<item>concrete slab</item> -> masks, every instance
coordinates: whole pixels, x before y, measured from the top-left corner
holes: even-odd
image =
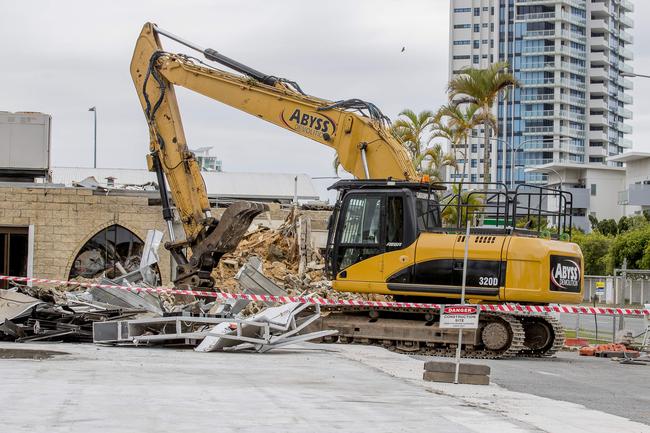
[[[491,382],[510,390],[578,404],[645,424],[650,426],[650,394],[647,389],[650,382],[650,366],[634,365],[623,365],[606,358],[579,356],[577,352],[559,352],[554,358],[526,358],[502,360],[481,360],[480,362],[491,367]],[[438,360],[452,360],[447,358],[413,355],[411,356],[419,361]]]
[[[22,344],[26,348],[52,348],[71,353],[43,361],[21,360],[0,360],[2,430],[14,432],[178,432],[216,431],[223,432],[324,432],[341,431],[381,433],[434,431],[461,433],[497,431],[501,433],[514,433],[536,431],[529,426],[495,412],[468,406],[461,400],[429,392],[423,387],[355,361],[326,345],[308,345],[290,350],[284,349],[266,354],[218,353],[199,353],[189,350],[117,347],[63,344]],[[11,343],[0,343],[0,347],[16,347]]]
[[[455,362],[439,360],[432,360],[424,363],[424,370],[433,372],[454,373],[456,367]],[[472,363],[461,362],[459,368],[459,373],[479,375],[490,375],[490,366]]]
[[[0,360],[2,430],[14,432],[185,432],[210,431],[248,433],[263,431],[274,432],[416,432],[427,431],[463,433],[567,432],[588,431],[592,433],[617,431],[648,432],[647,426],[572,404],[508,391],[494,385],[481,387],[424,382],[421,378],[423,362],[376,347],[306,344],[265,354],[221,353],[199,353],[189,350],[117,347],[64,344],[28,344],[0,343],[0,348],[54,349],[70,353],[45,360]]]

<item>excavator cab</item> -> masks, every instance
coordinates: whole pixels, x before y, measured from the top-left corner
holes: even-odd
[[[468,220],[470,225],[466,296],[477,301],[547,302],[551,298],[566,302],[578,302],[582,294],[582,256],[578,247],[568,241],[572,225],[572,196],[570,192],[532,185],[521,185],[511,191],[503,184],[487,184],[471,189],[459,184],[384,180],[343,180],[330,187],[340,192],[330,223],[326,257],[326,268],[336,291],[383,294],[413,298],[425,297],[443,302],[455,302],[461,294],[467,225]]]
[[[429,184],[405,181],[377,180],[341,180],[329,188],[339,190],[339,196],[333,213],[330,217],[327,250],[327,267],[330,277],[334,278],[341,271],[359,262],[393,251],[400,250],[414,243],[420,232],[432,231],[441,227],[440,209],[435,192],[436,188]]]

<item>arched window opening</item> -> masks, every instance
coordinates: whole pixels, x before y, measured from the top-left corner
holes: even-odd
[[[70,279],[77,277],[92,278],[105,277],[111,279],[116,279],[123,275],[139,270],[144,243],[139,237],[129,230],[119,225],[112,225],[101,230],[90,239],[81,249],[75,259],[69,274]],[[155,263],[152,267],[160,283],[160,271]]]

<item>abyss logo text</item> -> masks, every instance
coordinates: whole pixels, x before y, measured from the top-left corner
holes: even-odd
[[[580,259],[575,257],[557,256],[551,254],[550,267],[550,290],[555,291],[560,291],[577,293],[580,292],[581,286],[581,272]]]
[[[318,112],[302,110],[299,108],[292,110],[283,110],[281,114],[281,118],[283,122],[287,127],[305,135],[309,135],[317,139],[329,141],[335,132],[336,126],[332,119]]]

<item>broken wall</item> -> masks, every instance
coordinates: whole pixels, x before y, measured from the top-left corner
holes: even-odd
[[[87,241],[102,229],[114,224],[118,224],[126,228],[144,240],[148,229],[166,230],[159,206],[149,206],[147,197],[96,195],[90,189],[41,187],[37,188],[0,187],[0,226],[34,226],[33,276],[55,279],[67,279],[69,271],[77,254]],[[164,285],[169,282],[170,272],[170,255],[161,247],[159,266]],[[163,243],[167,240],[166,234]]]
[[[144,240],[148,229],[156,229],[165,233],[162,244],[169,240],[159,205],[148,205],[148,198],[144,196],[98,194],[89,189],[44,186],[40,187],[0,186],[0,226],[34,227],[33,276],[54,279],[66,279],[79,250],[99,231],[114,224],[120,225],[136,234],[140,239]],[[276,205],[271,207],[271,211],[263,213],[253,222],[252,226],[263,225],[275,228],[282,224],[289,212]],[[300,213],[310,216],[313,232],[326,232],[327,220],[330,213],[326,211],[304,211]],[[162,246],[159,250],[160,259],[159,266],[163,285],[169,285],[171,277],[170,255]],[[224,209],[215,209],[212,214],[219,216]]]

